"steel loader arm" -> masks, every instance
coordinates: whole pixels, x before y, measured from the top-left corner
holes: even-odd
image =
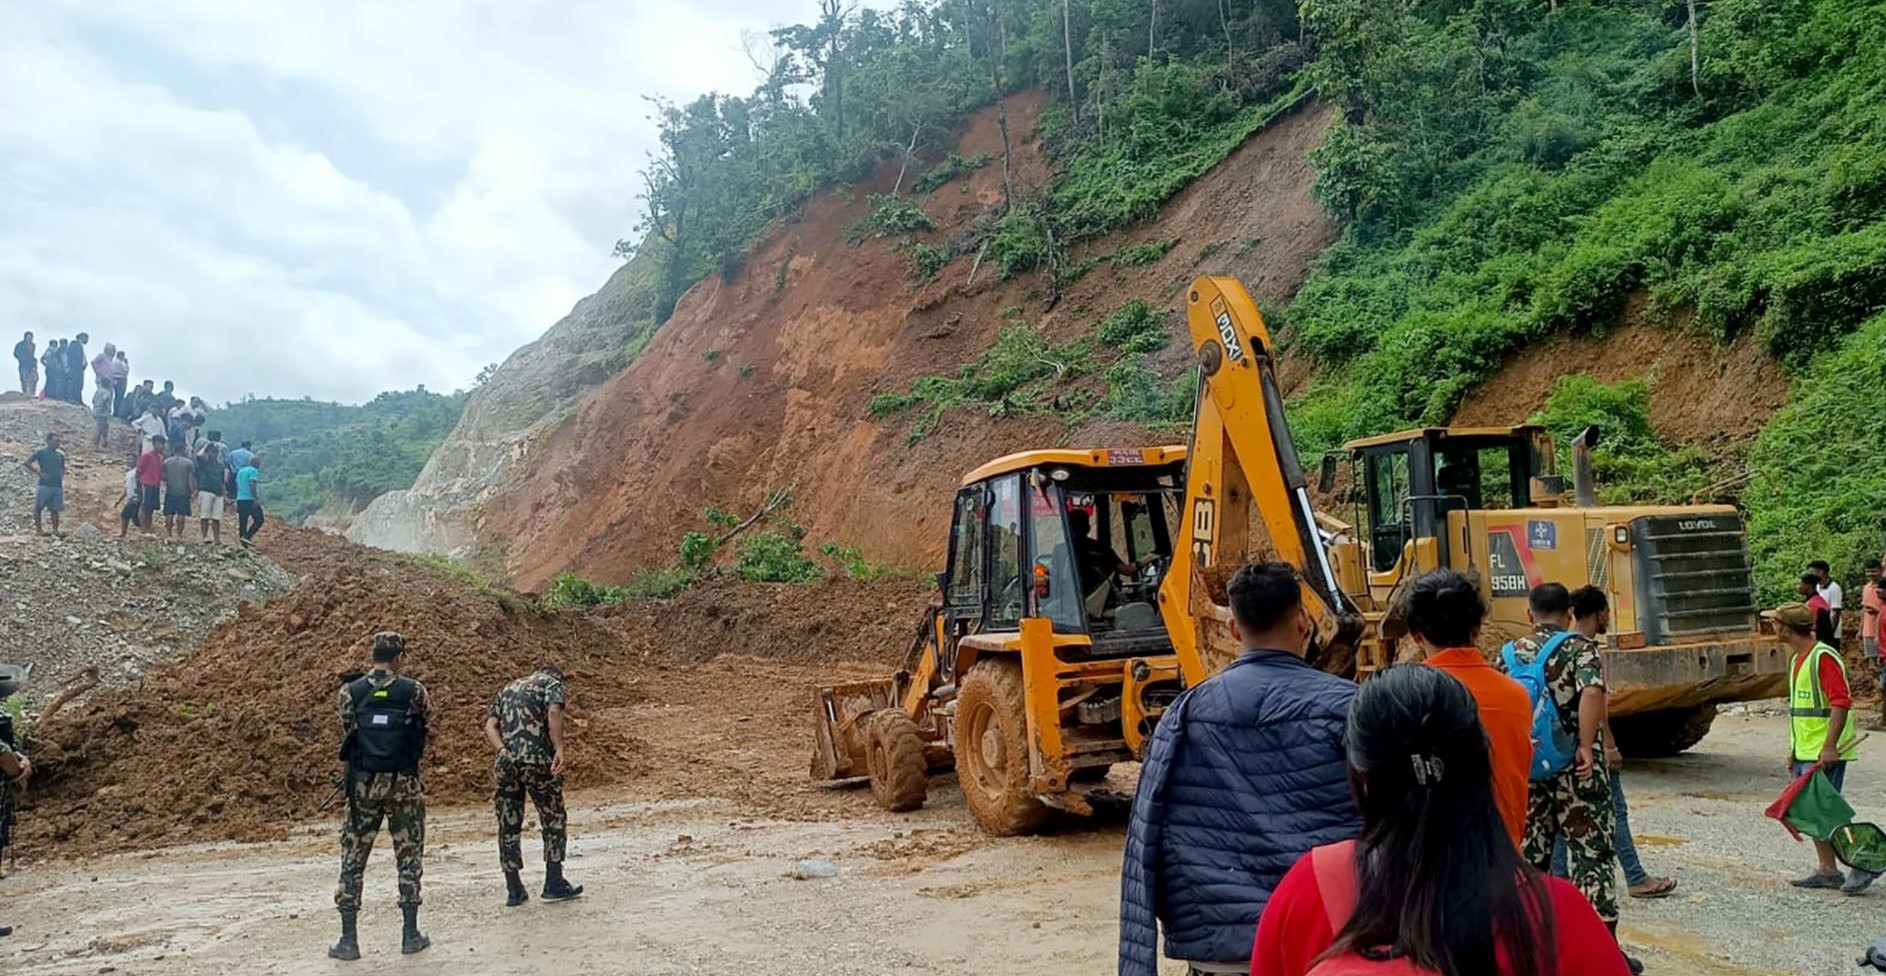
[[[1230,611],[1212,597],[1240,564],[1261,559],[1281,560],[1299,568],[1304,600],[1317,629],[1309,661],[1339,674],[1351,670],[1364,619],[1340,587],[1318,528],[1304,474],[1287,426],[1281,392],[1274,374],[1272,338],[1246,288],[1233,277],[1202,277],[1187,290],[1187,313],[1191,345],[1202,375],[1188,462],[1183,523],[1187,529],[1186,545],[1175,544],[1173,562],[1160,592],[1160,605],[1188,686],[1196,685],[1228,664],[1238,653],[1225,628]]]

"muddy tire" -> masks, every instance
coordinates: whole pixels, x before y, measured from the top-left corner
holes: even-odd
[[[988,831],[1001,837],[1034,832],[1047,823],[1053,812],[1031,792],[1023,678],[1019,663],[1005,659],[990,659],[977,663],[963,679],[958,696],[955,729],[955,755],[960,785],[973,816]]]
[[[866,734],[867,769],[872,793],[879,804],[891,812],[905,812],[921,808],[927,797],[927,770],[924,741],[914,721],[903,710],[894,708],[874,712],[867,723]]]
[[[1620,752],[1632,759],[1661,758],[1674,756],[1694,746],[1707,735],[1717,715],[1717,707],[1714,703],[1688,708],[1671,709],[1611,718],[1611,723]]]

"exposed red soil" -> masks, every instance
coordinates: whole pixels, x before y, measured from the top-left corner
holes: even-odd
[[[515,583],[530,589],[566,569],[604,580],[621,580],[637,567],[667,562],[681,533],[699,526],[704,506],[753,507],[773,488],[793,487],[793,517],[807,524],[814,537],[858,545],[873,559],[911,566],[934,565],[940,555],[950,499],[961,473],[994,456],[1030,447],[1109,442],[1150,443],[1170,438],[1120,424],[1070,432],[1060,419],[1039,415],[997,420],[978,408],[954,409],[932,435],[906,447],[909,417],[872,420],[866,407],[873,395],[904,388],[921,375],[951,373],[986,350],[1012,307],[1062,342],[1083,334],[1102,316],[1133,297],[1176,310],[1184,284],[1199,273],[1236,273],[1265,303],[1285,303],[1308,274],[1308,264],[1339,231],[1308,194],[1313,174],[1304,154],[1320,143],[1330,115],[1314,105],[1277,121],[1142,225],[1090,246],[1096,256],[1159,238],[1179,241],[1164,258],[1143,267],[1117,268],[1104,262],[1048,306],[1045,282],[1034,273],[1003,283],[993,267],[960,255],[929,284],[915,285],[909,259],[883,240],[850,245],[844,232],[869,211],[868,194],[890,189],[898,168],[888,163],[865,185],[813,198],[799,221],[780,227],[729,281],[713,276],[694,287],[637,362],[597,390],[540,446],[531,473],[483,511],[483,528],[508,541],[507,566]],[[924,238],[941,245],[1001,198],[1000,140],[992,108],[975,114],[958,137],[958,153],[996,155],[993,164],[917,200],[939,225]],[[1049,178],[1049,163],[1033,135],[1046,98],[1029,92],[1008,100],[1017,193],[1029,192]]]
[[[436,712],[424,772],[429,797],[437,803],[480,802],[490,791],[490,751],[482,737],[483,712],[498,687],[548,661],[565,667],[572,703],[572,788],[621,784],[646,795],[750,797],[783,816],[810,812],[802,755],[810,746],[811,689],[843,660],[852,674],[880,672],[900,658],[929,586],[908,578],[826,581],[808,586],[764,585],[717,578],[677,598],[589,611],[549,611],[528,598],[480,589],[436,568],[309,530],[281,528],[272,533],[272,556],[305,575],[300,586],[262,606],[248,605],[197,648],[154,671],[137,687],[98,693],[68,708],[37,733],[34,754],[42,772],[21,828],[26,838],[74,854],[204,840],[268,839],[315,815],[338,767],[337,689],[343,674],[363,667],[369,634],[397,629],[411,641],[410,673],[426,684]]]
[[[1470,394],[1455,415],[1454,424],[1517,424],[1542,407],[1559,378],[1585,372],[1606,383],[1645,378],[1650,388],[1650,422],[1660,435],[1676,443],[1728,447],[1746,445],[1787,398],[1787,379],[1783,370],[1758,340],[1746,334],[1725,345],[1690,326],[1686,314],[1669,323],[1652,323],[1645,315],[1646,298],[1641,293],[1628,298],[1620,324],[1599,335],[1580,333],[1550,337],[1509,358],[1495,375]]]

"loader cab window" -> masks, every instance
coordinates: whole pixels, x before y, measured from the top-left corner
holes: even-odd
[[[958,493],[954,518],[946,603],[952,608],[976,608],[982,605],[986,577],[985,520],[984,502],[986,495],[983,486],[977,484]]]
[[[1408,515],[1406,503],[1411,493],[1409,463],[1406,445],[1397,445],[1365,455],[1366,488],[1369,500],[1371,562],[1376,572],[1386,572],[1394,569],[1401,559],[1404,547],[1409,537]]]
[[[1022,563],[1022,503],[1020,475],[1006,475],[990,483],[991,502],[988,519],[990,579],[992,583],[988,608],[988,624],[992,627],[1017,627],[1022,616],[1025,584]]]
[[[1033,604],[1032,616],[1047,617],[1060,633],[1080,633],[1083,629],[1081,578],[1077,566],[1078,554],[1069,537],[1069,520],[1062,489],[1044,478],[1031,478],[1027,491],[1030,535],[1029,550],[1032,563],[1028,592]]]
[[[1475,510],[1526,507],[1530,460],[1529,445],[1521,441],[1502,439],[1493,441],[1483,438],[1457,440],[1451,438],[1440,442],[1437,450],[1436,493],[1444,497],[1440,501],[1441,512],[1463,508]]]

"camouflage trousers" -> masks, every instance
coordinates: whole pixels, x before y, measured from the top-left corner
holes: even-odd
[[[398,875],[399,905],[420,905],[427,804],[419,775],[406,773],[362,773],[353,776],[347,815],[340,834],[342,856],[339,883],[334,902],[342,911],[359,909],[364,872],[383,821],[387,825],[394,847]]]
[[[524,819],[524,802],[527,794],[537,810],[541,830],[545,863],[561,863],[565,858],[567,820],[562,791],[563,781],[560,776],[553,776],[547,763],[517,763],[502,758],[497,762],[494,807],[498,824],[498,842],[501,865],[504,871],[522,870],[521,835]]]
[[[1563,838],[1568,854],[1567,879],[1580,890],[1606,924],[1616,924],[1619,914],[1616,872],[1615,829],[1610,780],[1602,768],[1583,781],[1570,768],[1552,779],[1530,783],[1527,823],[1522,855],[1541,872],[1551,872],[1554,843]]]

